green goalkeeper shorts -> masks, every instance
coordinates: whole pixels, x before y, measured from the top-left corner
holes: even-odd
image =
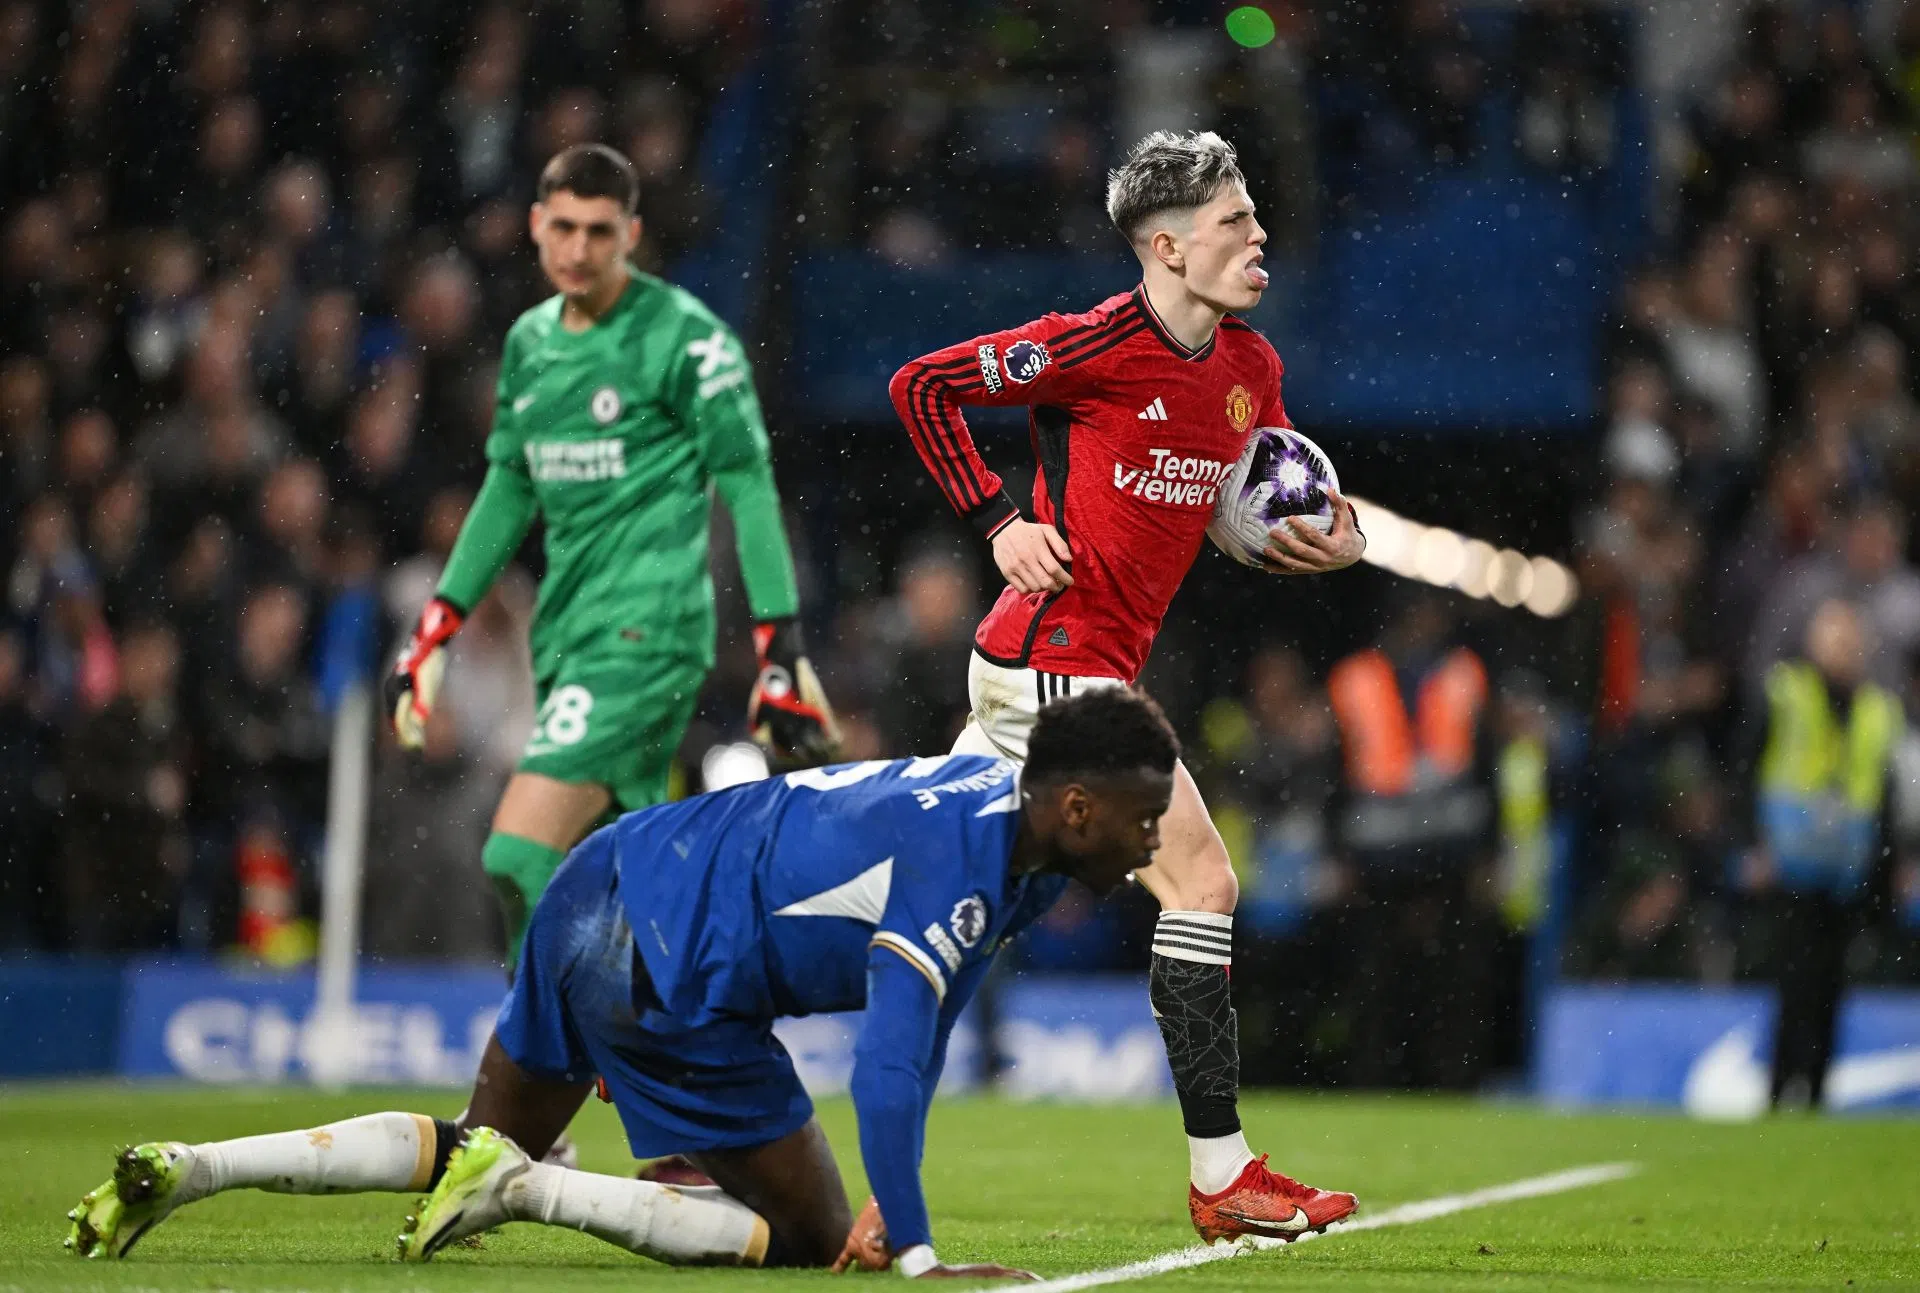
[[[608,787],[618,808],[630,810],[663,802],[667,796],[672,766],[706,675],[704,665],[668,657],[581,658],[567,657],[551,677],[535,680],[539,703],[534,728],[517,768],[570,783],[592,783]]]

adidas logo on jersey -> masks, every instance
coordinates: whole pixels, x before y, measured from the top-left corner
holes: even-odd
[[[1161,398],[1157,397],[1143,410],[1137,414],[1137,420],[1162,421],[1168,420],[1168,416]]]
[[[1048,640],[1051,645],[1064,647],[1070,645],[1069,635],[1064,627],[1056,627],[1053,631]]]

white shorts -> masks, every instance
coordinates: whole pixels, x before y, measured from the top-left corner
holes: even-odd
[[[1028,739],[1042,705],[1054,700],[1092,690],[1127,686],[1126,681],[1114,678],[1076,677],[1047,673],[1027,668],[1016,669],[993,664],[976,653],[970,655],[968,684],[971,712],[968,721],[952,747],[952,753],[970,753],[1023,760],[1027,757]]]

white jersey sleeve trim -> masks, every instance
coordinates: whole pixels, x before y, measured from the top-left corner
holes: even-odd
[[[927,979],[935,993],[937,1001],[943,1003],[947,988],[947,981],[939,965],[923,950],[909,940],[890,931],[879,931],[874,934],[870,945],[884,947],[902,956]]]

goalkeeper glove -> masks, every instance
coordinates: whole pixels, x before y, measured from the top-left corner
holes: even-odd
[[[813,668],[804,653],[799,623],[790,617],[756,625],[753,634],[760,670],[749,701],[748,724],[756,741],[779,757],[811,763],[823,762],[832,757],[840,741],[836,721]]]
[[[445,598],[436,596],[428,602],[383,685],[383,698],[401,747],[420,750],[425,744],[425,730],[445,668],[445,645],[461,627],[465,614]]]

